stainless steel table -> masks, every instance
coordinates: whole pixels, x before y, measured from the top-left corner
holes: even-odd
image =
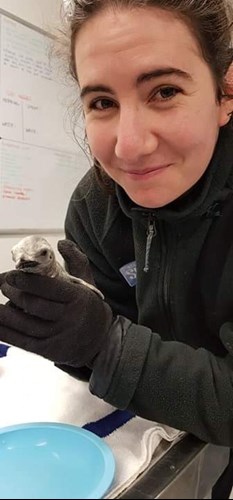
[[[151,462],[150,467],[135,481],[133,485],[116,498],[129,499],[153,499],[157,498],[166,499],[199,499],[210,498],[211,490],[228,463],[229,455],[229,449],[224,447],[207,444],[192,435],[186,434],[183,438],[172,447],[167,443],[161,442],[160,447],[161,459]]]

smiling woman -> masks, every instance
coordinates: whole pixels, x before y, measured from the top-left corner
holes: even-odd
[[[137,204],[149,208],[161,207],[176,199],[196,183],[204,173],[213,153],[220,127],[228,122],[229,102],[225,99],[217,100],[216,85],[210,68],[204,60],[197,40],[186,24],[172,13],[150,7],[143,12],[144,23],[141,22],[141,9],[108,10],[89,20],[82,28],[76,41],[75,52],[75,63],[84,108],[87,137],[92,153],[106,173],[125,190],[129,197]]]
[[[232,116],[233,108],[231,31],[233,14],[228,2],[221,0],[76,0],[69,3],[68,30],[69,65],[81,102],[87,139],[93,165],[75,189],[70,201],[65,222],[66,235],[70,245],[59,244],[59,248],[72,275],[96,285],[104,296],[104,300],[87,287],[64,285],[60,279],[15,271],[0,276],[1,290],[11,301],[0,308],[0,339],[46,357],[74,376],[89,379],[90,391],[120,409],[127,408],[138,415],[193,434],[208,442],[233,448],[233,350],[232,297],[233,249],[232,240],[233,192]],[[225,474],[214,489],[213,498],[226,498],[231,489],[233,475]]]

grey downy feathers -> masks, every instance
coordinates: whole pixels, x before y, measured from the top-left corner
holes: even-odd
[[[44,237],[32,235],[22,239],[15,245],[13,247],[11,251],[13,260],[17,269],[27,272],[36,273],[52,277],[60,277],[74,283],[78,283],[87,287],[99,295],[103,300],[105,296],[93,285],[92,285],[80,278],[75,277],[69,274],[56,259],[54,251],[49,242]]]

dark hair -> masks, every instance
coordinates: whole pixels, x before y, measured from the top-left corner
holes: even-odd
[[[69,62],[69,68],[71,76],[78,82],[78,76],[76,72],[75,59],[75,41],[78,34],[84,24],[91,18],[100,12],[110,8],[134,8],[157,7],[172,12],[187,24],[194,34],[199,44],[204,59],[211,69],[216,85],[217,97],[219,101],[225,93],[224,88],[224,80],[228,69],[233,60],[232,41],[233,7],[230,6],[229,0],[71,0],[72,7],[68,18]],[[100,167],[99,162],[95,162],[98,177],[106,179],[106,175]]]

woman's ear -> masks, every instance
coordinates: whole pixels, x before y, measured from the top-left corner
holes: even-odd
[[[225,76],[224,86],[224,90],[223,94],[221,98],[220,106],[219,123],[220,126],[226,125],[230,120],[233,114],[233,63],[232,63],[229,68]]]

